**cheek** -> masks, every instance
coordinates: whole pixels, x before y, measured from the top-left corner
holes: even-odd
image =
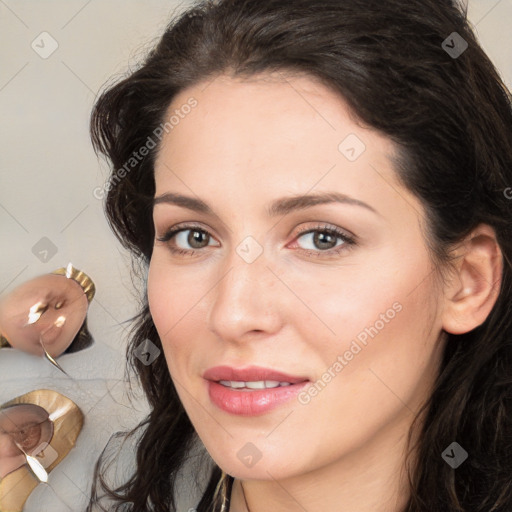
[[[300,330],[299,336],[319,355],[322,363],[327,366],[333,362],[337,356],[354,347],[356,341],[363,349],[368,346],[372,340],[387,338],[397,340],[423,322],[422,315],[425,311],[425,304],[412,293],[414,280],[418,273],[417,267],[401,268],[392,255],[380,255],[379,265],[355,264],[344,268],[316,271],[314,275],[298,270],[285,275],[287,282],[293,283],[294,293],[303,300],[304,306],[297,302],[295,308],[290,308],[289,318],[295,327]],[[354,352],[358,350],[356,345]]]
[[[437,307],[434,288],[431,282],[425,281],[412,292],[407,280],[401,282],[395,281],[387,294],[380,294],[375,291],[359,289],[359,300],[354,297],[340,305],[338,322],[333,323],[337,336],[333,342],[324,337],[322,344],[313,349],[323,363],[318,368],[314,385],[299,398],[300,403],[309,407],[313,416],[327,413],[338,420],[333,423],[339,431],[331,433],[338,437],[342,434],[349,438],[356,435],[363,437],[373,435],[403,409],[417,411],[421,403],[428,395],[440,361],[441,347],[438,342],[440,327],[436,314]]]
[[[436,344],[437,338],[433,329],[430,338],[425,337],[424,322],[428,321],[430,315],[427,310],[434,308],[434,304],[427,305],[423,300],[429,297],[429,286],[417,290],[417,295],[397,292],[398,301],[394,303],[387,301],[372,305],[370,312],[360,313],[356,319],[357,309],[347,302],[345,311],[341,313],[335,328],[338,335],[334,341],[326,337],[316,346],[311,345],[308,359],[316,368],[313,384],[298,396],[298,404],[294,409],[294,418],[287,421],[288,432],[305,432],[301,439],[302,463],[305,468],[321,466],[349,452],[367,445],[371,439],[378,439],[379,433],[397,429],[402,432],[429,394],[439,364],[441,352]],[[296,448],[297,436],[271,439],[274,444],[267,451],[285,450],[291,454]],[[380,314],[384,314],[388,322],[381,319]],[[344,315],[350,311],[354,316]]]
[[[187,293],[185,288],[176,285],[176,278],[175,273],[166,269],[165,265],[159,262],[158,258],[154,256],[150,263],[147,284],[147,290],[148,302],[151,315],[156,328],[161,337],[167,330],[168,332],[177,319],[175,315],[176,310],[173,301]]]
[[[162,343],[163,349],[171,372],[174,376],[173,362],[185,352],[193,348],[190,340],[194,339],[194,333],[198,328],[198,324],[190,320],[197,317],[200,307],[198,302],[205,292],[200,287],[204,281],[198,276],[191,277],[190,272],[180,272],[179,268],[170,268],[163,260],[162,256],[157,254],[151,261],[148,274],[147,289],[149,309],[155,326]],[[187,340],[187,343],[179,343],[179,341]],[[182,365],[177,365],[183,370]]]
[[[302,320],[301,339],[308,340],[308,363],[313,368],[316,385],[302,395],[302,404],[312,404],[316,414],[322,414],[323,410],[338,411],[341,419],[346,411],[351,411],[351,418],[371,426],[403,405],[401,401],[420,401],[434,377],[440,355],[438,340],[441,328],[437,307],[438,294],[432,278],[428,278],[430,266],[428,258],[425,254],[410,263],[395,257],[380,258],[381,265],[363,265],[359,271],[355,267],[335,281],[317,280],[314,287],[310,286],[310,280],[297,274],[294,282],[302,285],[297,288],[321,319],[309,317]],[[342,423],[355,433],[357,425],[345,417]],[[376,403],[386,404],[390,407],[375,407]]]

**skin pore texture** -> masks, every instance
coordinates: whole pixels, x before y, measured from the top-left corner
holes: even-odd
[[[395,149],[391,141],[375,131],[360,126],[340,96],[309,76],[264,75],[244,80],[223,75],[188,88],[174,98],[169,112],[195,98],[198,105],[164,137],[155,165],[156,201],[154,208],[155,244],[149,270],[148,295],[151,311],[178,394],[198,434],[217,465],[235,478],[230,511],[246,511],[240,483],[251,512],[305,510],[372,512],[399,512],[407,500],[406,474],[403,470],[407,433],[417,411],[429,395],[439,367],[445,336],[442,331],[465,332],[484,322],[498,292],[488,288],[500,271],[499,254],[492,231],[483,226],[467,244],[461,245],[453,277],[442,282],[425,240],[425,213],[420,201],[397,180],[391,159]],[[293,398],[262,414],[244,415],[223,411],[210,398],[204,372],[221,364],[239,369],[259,366],[309,380],[312,387],[320,379],[325,384],[302,400]],[[270,215],[267,210],[276,199],[337,192],[351,200],[327,203]],[[182,194],[207,203],[213,213],[193,210],[171,202],[168,194]],[[356,159],[343,143],[348,136],[349,146],[358,138],[366,148]],[[183,223],[193,225],[166,241],[158,240]],[[240,455],[249,452],[260,460],[251,465]],[[240,248],[252,255],[262,253],[251,262],[246,261]],[[195,250],[193,254],[178,254],[172,249]],[[337,227],[348,239],[332,233]]]

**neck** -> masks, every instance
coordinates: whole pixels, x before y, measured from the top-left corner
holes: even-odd
[[[383,432],[372,442],[357,449],[331,464],[305,474],[294,476],[281,480],[235,480],[232,491],[230,512],[261,512],[271,510],[275,512],[302,512],[306,510],[321,510],[325,512],[355,511],[360,512],[402,512],[409,498],[408,481],[405,465],[405,458],[407,446],[407,430],[397,425],[390,427],[391,431]]]

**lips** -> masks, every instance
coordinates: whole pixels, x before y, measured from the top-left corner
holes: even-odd
[[[202,377],[207,381],[209,396],[211,400],[217,407],[230,414],[246,416],[260,415],[288,402],[297,395],[300,391],[309,381],[306,377],[294,376],[277,371],[261,367],[235,368],[227,366],[218,366],[207,370]]]

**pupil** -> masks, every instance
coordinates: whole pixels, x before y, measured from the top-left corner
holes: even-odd
[[[190,236],[189,237],[189,243],[192,247],[196,247],[197,248],[198,247],[194,245],[197,243],[200,246],[202,238],[204,242],[205,236],[206,238],[206,233],[199,231],[192,231]]]
[[[335,244],[335,238],[330,234],[324,232],[320,232],[320,233],[314,236],[314,241],[316,245],[320,248],[329,248],[333,247],[332,242],[334,241]],[[323,244],[328,244],[326,245],[321,245]]]

